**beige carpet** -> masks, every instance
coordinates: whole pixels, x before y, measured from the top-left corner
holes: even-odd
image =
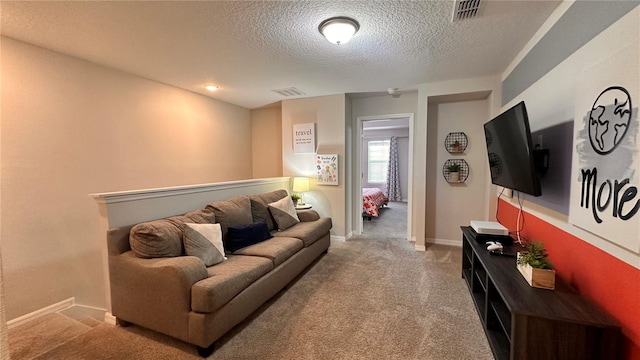
[[[294,283],[220,340],[217,349],[209,359],[492,359],[489,347],[465,284],[460,276],[460,248],[433,246],[425,253],[415,252],[409,242],[400,239],[359,237],[345,242],[333,242],[327,254]],[[198,359],[197,353],[194,347],[145,329],[134,326],[122,328],[102,324],[41,355],[36,359]]]

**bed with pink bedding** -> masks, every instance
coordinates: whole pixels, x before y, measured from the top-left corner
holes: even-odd
[[[385,195],[380,189],[376,188],[363,188],[363,217],[366,217],[370,219],[373,217],[378,217],[379,213],[379,208],[387,204],[389,199]]]

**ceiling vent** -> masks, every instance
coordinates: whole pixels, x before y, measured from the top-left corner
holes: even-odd
[[[298,89],[294,87],[288,87],[290,88],[278,89],[273,89],[272,91],[286,97],[293,96],[299,96],[306,95],[305,93]]]
[[[475,18],[479,15],[481,6],[481,0],[456,0],[454,4],[454,10],[453,14],[452,21],[453,22]]]

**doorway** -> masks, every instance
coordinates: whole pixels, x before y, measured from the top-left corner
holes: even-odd
[[[402,232],[401,237],[412,241],[411,212],[412,165],[413,159],[413,126],[414,114],[410,113],[403,114],[394,114],[357,117],[356,135],[356,150],[354,165],[355,189],[353,203],[353,210],[357,218],[354,231],[355,235],[362,235],[366,231],[378,233],[382,236],[393,235],[398,236],[398,231]],[[363,206],[362,189],[368,187],[377,187],[384,191],[386,184],[386,178],[383,184],[375,175],[375,170],[372,175],[369,168],[370,164],[368,154],[370,148],[375,152],[377,146],[383,145],[384,140],[388,142],[391,136],[395,136],[402,148],[399,160],[402,175],[400,180],[402,197],[402,201],[393,203],[381,208],[377,217],[367,220],[360,216],[363,212]],[[393,227],[384,225],[393,223]],[[376,168],[375,162],[371,167]],[[371,142],[374,146],[368,146]],[[384,215],[388,215],[385,219]]]

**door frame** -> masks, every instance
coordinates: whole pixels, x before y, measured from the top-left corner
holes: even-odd
[[[408,117],[409,123],[408,174],[407,205],[407,230],[406,237],[408,241],[412,241],[412,207],[413,201],[412,197],[413,177],[414,137],[414,113],[398,113],[393,114],[366,116],[358,116],[356,119],[356,132],[354,132],[356,148],[356,155],[354,161],[354,167],[355,171],[354,178],[357,191],[354,192],[353,205],[353,213],[357,218],[354,234],[359,235],[363,233],[362,204],[363,165],[362,163],[363,149],[363,123],[367,121],[403,119]]]

